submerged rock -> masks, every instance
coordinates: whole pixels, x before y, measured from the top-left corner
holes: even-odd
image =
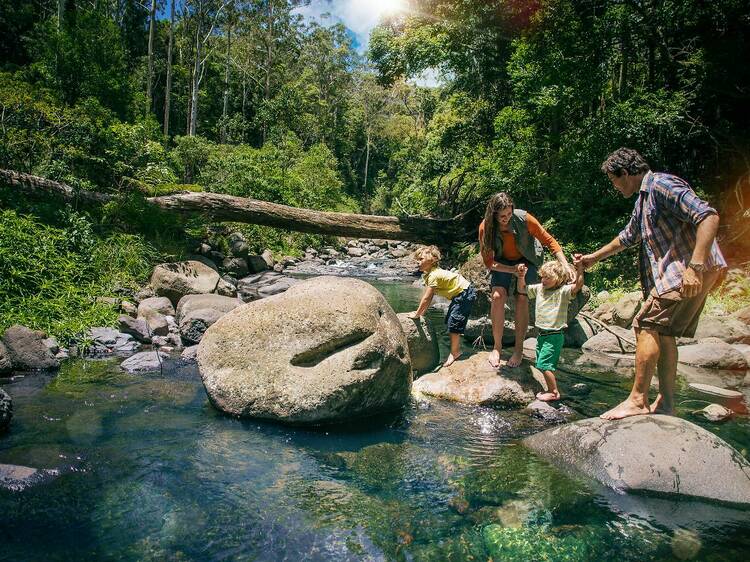
[[[437,337],[434,327],[423,317],[415,319],[410,318],[408,313],[401,313],[397,315],[406,336],[411,360],[412,369],[419,372],[427,371],[435,367],[439,359],[439,351]]]
[[[699,414],[709,421],[716,422],[724,421],[732,417],[733,411],[727,407],[717,404],[710,404],[697,412]]]
[[[465,359],[461,358],[450,366],[442,368],[435,373],[426,374],[414,382],[413,389],[417,393],[462,403],[504,407],[523,407],[534,399],[534,393],[539,387],[527,369],[519,369],[498,371],[490,366],[488,362],[489,353],[481,352]]]
[[[535,400],[525,408],[525,411],[534,417],[538,418],[547,423],[565,423],[574,413],[570,408],[565,405],[560,405],[557,407],[552,406],[550,403],[539,400]]]
[[[207,330],[200,344],[197,357],[201,376],[210,399],[217,408],[232,415],[273,419],[292,423],[311,424],[345,421],[354,417],[378,414],[401,407],[408,401],[411,381],[407,341],[397,317],[382,295],[371,285],[355,279],[328,277],[318,277],[299,283],[283,294],[256,301],[228,313]]]
[[[12,398],[4,389],[0,388],[0,433],[2,433],[9,425],[11,421],[13,413],[13,409]]]
[[[740,504],[750,504],[750,463],[737,451],[717,436],[683,419],[660,415],[645,415],[612,421],[595,418],[575,422],[539,433],[523,440],[524,444],[541,456],[566,468],[573,468],[616,490],[677,494]]]
[[[20,325],[14,325],[7,329],[1,339],[7,352],[7,356],[14,370],[43,370],[58,369],[59,361],[45,343],[46,334],[40,331],[35,331]]]
[[[37,469],[29,467],[6,464],[0,464],[0,489],[5,489],[11,491],[19,491],[46,480],[50,477],[58,474],[56,470]]]
[[[170,356],[160,351],[147,351],[135,354],[121,363],[120,367],[128,373],[142,373],[158,371],[160,370],[164,361]]]

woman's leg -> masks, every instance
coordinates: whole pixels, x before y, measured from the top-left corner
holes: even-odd
[[[489,358],[490,365],[494,368],[500,367],[500,360],[502,349],[502,341],[504,329],[505,313],[505,306],[507,299],[507,291],[504,287],[494,286],[491,289],[491,314],[493,341],[494,342],[493,349]]]
[[[508,367],[518,367],[521,363],[523,356],[523,343],[525,339],[528,327],[529,319],[529,301],[527,296],[517,293],[515,303],[515,336],[514,351],[507,364]]]

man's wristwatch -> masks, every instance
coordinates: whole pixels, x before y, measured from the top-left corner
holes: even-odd
[[[706,267],[704,263],[692,262],[688,263],[688,267],[692,269],[697,273],[701,274],[706,272]]]

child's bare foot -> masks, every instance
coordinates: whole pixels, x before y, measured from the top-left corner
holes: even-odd
[[[514,351],[514,352],[510,359],[507,361],[506,366],[510,368],[515,368],[520,366],[522,361],[522,351]]]
[[[448,367],[461,357],[462,353],[460,353],[456,355],[454,355],[451,353],[443,364],[443,367]]]
[[[490,366],[494,369],[500,368],[500,352],[494,348],[493,351],[489,354],[488,359]]]
[[[554,392],[540,392],[536,394],[536,399],[545,402],[556,401],[560,399],[560,394],[558,390]]]
[[[600,415],[600,418],[610,420],[622,419],[627,417],[646,414],[650,413],[650,410],[648,406],[641,406],[635,403],[628,398],[616,407]]]
[[[652,414],[658,414],[674,416],[675,414],[674,408],[669,408],[665,407],[662,395],[658,394],[654,402],[650,405],[650,410]]]

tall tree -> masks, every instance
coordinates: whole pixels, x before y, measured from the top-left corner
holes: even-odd
[[[174,41],[175,13],[175,4],[176,0],[170,0],[170,18],[169,37],[167,57],[165,96],[163,133],[165,137],[169,136],[170,107],[171,103],[172,75],[172,57]]]
[[[154,39],[156,23],[156,12],[157,4],[156,0],[151,0],[151,4],[149,18],[148,54],[148,67],[146,101],[146,114],[150,113],[153,101],[152,90],[152,84],[154,72]]]

